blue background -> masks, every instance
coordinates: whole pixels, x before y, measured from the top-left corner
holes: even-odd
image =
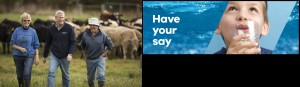
[[[220,35],[213,34],[222,16],[227,4],[227,1],[167,1],[143,1],[143,54],[212,54],[220,49],[225,46],[223,40]],[[261,38],[261,46],[269,49],[273,50],[273,54],[299,54],[299,10],[298,12],[299,3],[298,1],[282,2],[268,1],[268,15],[270,23],[270,30],[268,35]],[[176,24],[177,23],[152,23],[152,15],[157,15],[169,17],[173,17],[177,16],[180,17],[180,23]],[[152,28],[178,28],[174,35],[159,35],[153,36],[154,34]],[[164,46],[158,46],[153,45],[153,39],[172,39],[171,45],[167,48]]]
[[[165,2],[161,1],[143,1],[143,53],[146,54],[203,54],[206,49],[213,34],[214,30],[219,22],[220,19],[225,9],[227,2],[195,1],[169,1]],[[177,23],[166,23],[168,24],[160,23],[153,23],[153,18],[152,20],[153,15],[157,15],[169,17],[173,17],[177,16],[180,17],[180,23],[176,24]],[[174,35],[159,35],[153,36],[154,34],[152,28],[178,28]],[[157,46],[153,45],[153,39],[173,39],[169,47],[161,46]]]

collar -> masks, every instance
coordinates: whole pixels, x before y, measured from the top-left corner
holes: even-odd
[[[62,26],[62,27],[58,27],[57,21],[56,23],[55,21],[55,26],[59,31],[65,24],[65,21]]]
[[[22,28],[23,30],[27,30],[31,27],[28,26],[28,28],[25,28],[23,25]]]
[[[226,54],[227,53],[227,49],[223,47],[221,47],[223,48],[215,53],[216,54]]]

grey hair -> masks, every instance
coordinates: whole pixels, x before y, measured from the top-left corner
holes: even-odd
[[[56,10],[55,16],[58,16],[60,14],[65,15],[64,11],[60,10],[58,10],[57,12]]]
[[[23,18],[28,17],[31,21],[31,18],[30,14],[29,14],[26,12],[24,12],[20,17],[22,22]]]

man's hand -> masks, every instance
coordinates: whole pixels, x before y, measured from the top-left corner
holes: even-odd
[[[105,56],[105,54],[103,54],[98,57],[100,58],[104,58]]]
[[[83,59],[86,60],[86,58],[87,60],[86,55],[84,50],[80,52],[82,52]]]
[[[233,38],[231,42],[229,48],[228,46],[227,54],[256,54],[260,53],[260,49],[258,44],[257,42],[249,41],[239,41],[242,40],[247,40],[249,36],[248,34],[240,34],[242,35],[238,35]]]
[[[67,57],[67,59],[70,63],[72,59],[72,55],[69,54]]]
[[[87,60],[87,59],[85,55],[83,55],[83,59],[86,60]]]
[[[40,55],[36,54],[35,59],[35,64],[38,65],[39,63],[39,56]]]
[[[46,62],[46,58],[44,56],[43,61],[44,65]]]
[[[105,52],[98,57],[101,58],[105,58],[105,57],[110,51],[109,50],[105,50]]]

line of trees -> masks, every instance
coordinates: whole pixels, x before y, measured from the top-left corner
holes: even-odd
[[[26,8],[34,7],[42,9],[49,9],[47,8],[56,9],[67,9],[67,7],[70,7],[75,6],[79,4],[84,5],[100,5],[106,2],[123,3],[133,3],[140,4],[141,6],[142,0],[0,0],[0,13],[6,12],[10,12],[15,11],[11,9],[15,9]]]

